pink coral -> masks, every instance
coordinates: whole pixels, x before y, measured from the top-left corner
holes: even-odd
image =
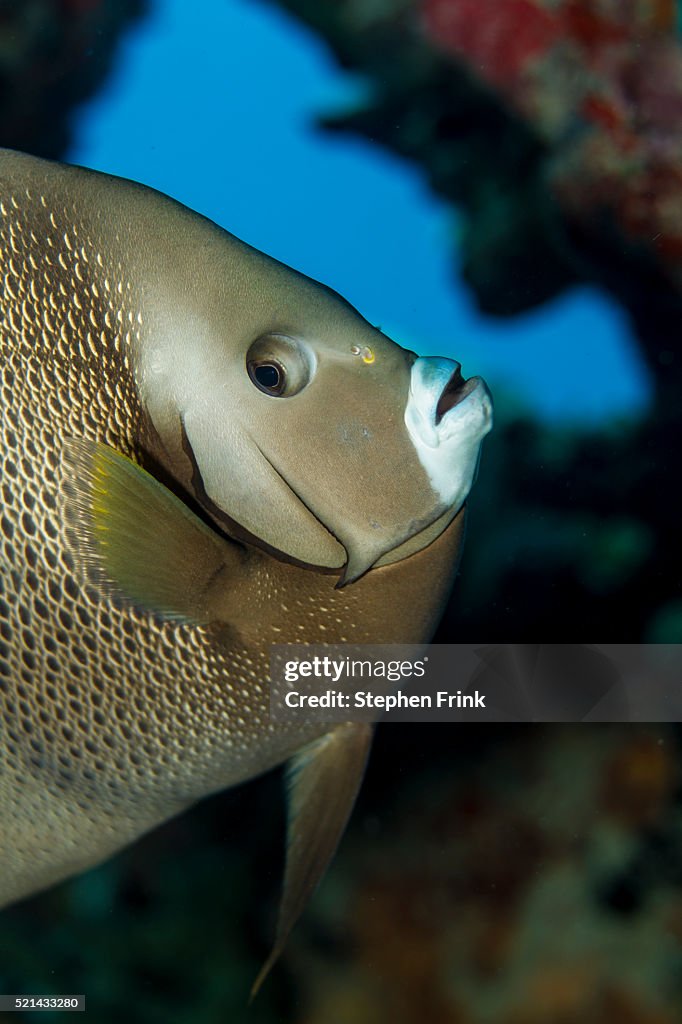
[[[514,107],[552,150],[547,180],[565,210],[588,231],[606,215],[625,238],[647,247],[674,285],[682,288],[682,48],[676,34],[676,6],[673,0],[537,0],[421,0],[422,29],[431,42],[458,57],[474,74],[500,93],[501,101]]]

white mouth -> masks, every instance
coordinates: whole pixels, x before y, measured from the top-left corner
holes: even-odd
[[[442,358],[418,358],[412,367],[409,396],[405,412],[406,427],[434,490],[445,506],[458,510],[466,500],[474,479],[479,457],[481,441],[492,427],[492,399],[484,381],[476,376],[467,380],[462,377],[460,363]]]

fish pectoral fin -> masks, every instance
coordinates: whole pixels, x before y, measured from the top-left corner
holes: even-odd
[[[134,604],[169,619],[206,623],[215,619],[211,597],[217,581],[238,556],[238,550],[211,530],[167,488],[125,455],[102,443],[81,439],[68,439],[64,446],[64,510],[67,526],[74,528],[76,552],[89,577],[104,588],[121,594]]]
[[[372,737],[372,727],[366,724],[343,724],[302,749],[288,764],[289,799],[287,855],[283,890],[274,945],[251,990],[253,998],[282,950],[289,934],[326,869],[336,849],[350,815],[363,776]]]

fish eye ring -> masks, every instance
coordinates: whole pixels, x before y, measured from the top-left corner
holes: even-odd
[[[252,343],[246,355],[246,367],[250,380],[261,393],[270,397],[280,398],[293,396],[307,386],[314,373],[315,364],[313,354],[302,341],[288,336],[273,333],[261,336]]]

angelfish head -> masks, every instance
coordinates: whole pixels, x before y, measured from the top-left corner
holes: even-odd
[[[492,403],[487,387],[480,378],[463,379],[459,364],[446,358],[419,358],[373,327],[336,294],[251,250],[239,250],[240,287],[236,299],[223,287],[215,296],[189,295],[181,313],[175,301],[172,319],[162,306],[153,343],[144,351],[141,372],[145,401],[177,480],[186,485],[189,479],[199,500],[224,530],[238,529],[253,543],[274,555],[309,567],[338,571],[340,586],[356,580],[369,569],[403,559],[434,541],[461,509],[474,479],[482,440],[492,425]]]

